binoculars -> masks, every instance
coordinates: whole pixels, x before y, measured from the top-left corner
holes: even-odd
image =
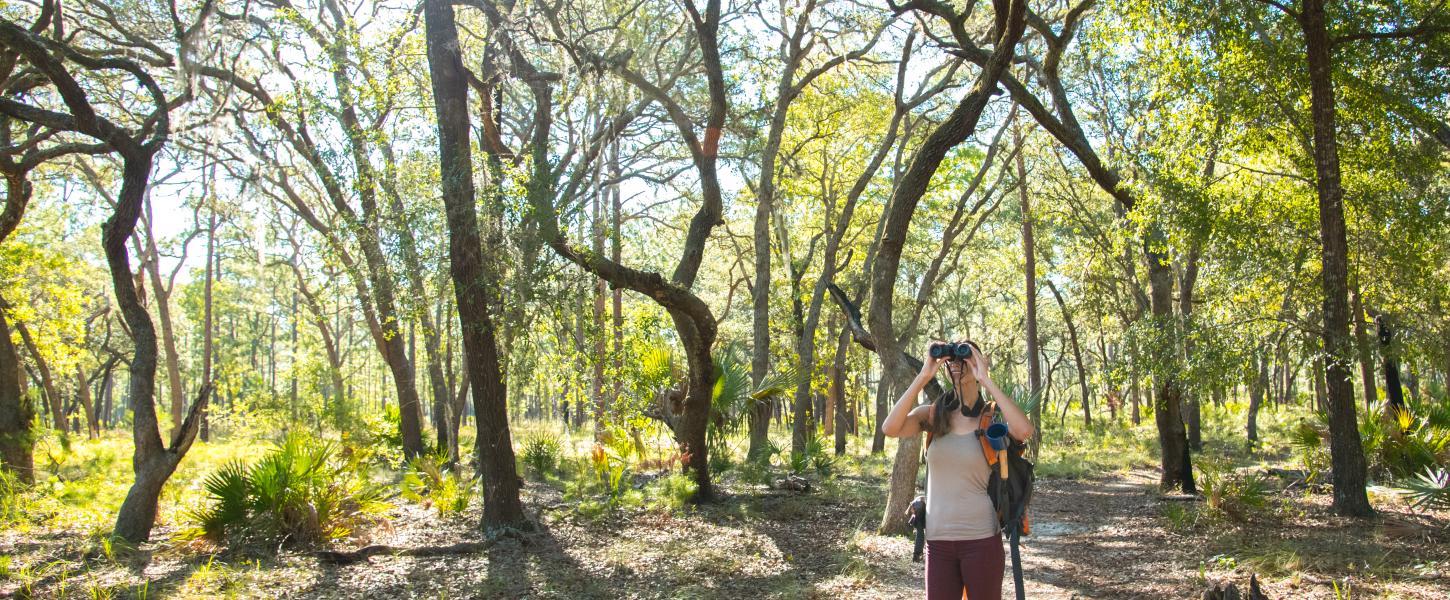
[[[954,360],[966,360],[972,356],[972,347],[966,343],[934,343],[929,348],[930,356],[935,359],[944,358],[948,358]]]

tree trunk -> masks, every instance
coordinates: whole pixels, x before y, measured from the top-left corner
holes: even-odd
[[[1184,365],[1189,364],[1192,360],[1196,349],[1192,333],[1193,325],[1193,297],[1199,270],[1203,241],[1202,237],[1195,237],[1190,244],[1190,248],[1183,260],[1183,270],[1179,280],[1179,299],[1178,304],[1182,330],[1181,341]],[[1188,443],[1191,451],[1199,453],[1202,449],[1201,422],[1201,392],[1193,389],[1183,389],[1185,415],[1188,432]],[[1212,180],[1214,159],[1210,158],[1205,169],[1205,179]],[[1210,152],[1211,156],[1216,151],[1217,145]]]
[[[34,418],[32,405],[24,390],[25,381],[18,353],[12,342],[8,318],[9,304],[0,296],[0,462],[6,470],[16,475],[22,483],[33,483],[33,436],[32,425]]]
[[[1378,340],[1382,362],[1382,370],[1384,378],[1386,391],[1386,407],[1392,407],[1403,410],[1405,405],[1398,358],[1398,346],[1394,338],[1394,327],[1388,315],[1381,313],[1375,319]]]
[[[19,353],[12,342],[8,314],[11,305],[0,294],[0,466],[16,475],[21,482],[28,484],[33,482],[33,407],[25,392],[25,380]],[[5,202],[0,214],[0,245],[18,227],[34,190],[27,179],[27,171],[4,173],[6,188]],[[9,129],[7,125],[3,134],[7,143]]]
[[[181,379],[179,360],[169,303],[171,289],[163,286],[163,282],[160,274],[159,255],[151,221],[151,208],[149,196],[144,200],[146,217],[143,221],[145,226],[146,248],[149,258],[143,261],[143,266],[149,276],[153,295],[156,301],[156,310],[161,329],[170,404],[171,427],[174,432],[180,425],[182,420],[184,388]]]
[[[1305,39],[1314,129],[1314,156],[1319,204],[1322,273],[1324,293],[1324,351],[1328,359],[1326,381],[1330,406],[1330,428],[1334,499],[1333,506],[1339,514],[1349,516],[1368,516],[1373,514],[1366,492],[1366,463],[1357,427],[1352,384],[1345,359],[1350,354],[1347,293],[1347,244],[1335,125],[1336,114],[1330,48],[1323,0],[1302,0],[1299,18]]]
[[[1322,358],[1317,357],[1312,361],[1314,398],[1314,409],[1316,412],[1327,411],[1327,405],[1324,374],[1324,364]]]
[[[875,425],[872,436],[871,454],[884,453],[885,435],[882,429],[890,400],[889,378],[884,375],[884,369],[877,382],[875,400]]]
[[[593,306],[591,335],[594,341],[590,361],[592,366],[590,390],[591,396],[588,405],[591,409],[596,436],[603,430],[605,407],[604,380],[604,369],[607,357],[605,317],[606,307],[606,281],[596,275],[593,282]],[[605,229],[603,217],[603,190],[598,181],[598,169],[596,169],[596,181],[591,199],[592,207],[591,232],[592,250],[602,256],[605,249]],[[581,421],[584,407],[581,404]]]
[[[449,445],[448,450],[449,462],[454,465],[460,464],[461,458],[459,432],[464,418],[471,385],[466,368],[466,360],[461,380],[461,382],[451,400],[448,425],[449,429],[448,441]]]
[[[209,209],[205,275],[203,291],[203,343],[202,374],[201,381],[203,385],[211,383],[213,375],[214,331],[213,302],[214,282],[216,275],[216,265],[215,238],[217,227],[217,219],[215,203],[217,199],[214,194],[209,199]],[[210,441],[209,415],[203,412],[199,435],[203,441]]]
[[[1257,447],[1259,440],[1257,422],[1257,417],[1260,409],[1263,405],[1269,385],[1269,353],[1262,348],[1254,359],[1254,376],[1250,389],[1250,403],[1247,413],[1247,435],[1248,445],[1251,450]]]
[[[1136,357],[1136,344],[1135,342],[1133,353],[1129,360],[1131,364],[1130,370],[1131,386],[1131,421],[1134,426],[1141,424],[1140,374],[1138,368],[1138,361]]]
[[[55,384],[49,364],[42,355],[24,323],[16,321],[13,326],[19,333],[23,344],[31,355],[40,374],[40,379],[45,397],[51,413],[53,427],[63,433],[68,431],[63,409],[63,401]]]
[[[1370,411],[1374,402],[1377,398],[1376,387],[1372,356],[1372,348],[1366,332],[1362,294],[1356,284],[1351,294],[1351,319],[1357,355],[1359,364],[1366,412]]]
[[[86,428],[88,439],[96,439],[99,435],[99,427],[94,403],[90,391],[89,383],[80,364],[76,364],[77,395],[78,400],[83,410],[86,421]]]
[[[855,420],[848,420],[848,414],[845,390],[845,360],[849,345],[849,334],[843,327],[839,334],[833,364],[830,370],[832,403],[834,407],[834,449],[837,456],[844,455],[846,451],[849,423]]]
[[[1024,159],[1021,152],[1016,152],[1016,166],[1021,215],[1022,248],[1024,260],[1024,277],[1026,356],[1029,392],[1032,398],[1043,399],[1042,376],[1038,354],[1039,350],[1037,311],[1037,294],[1035,246],[1030,198],[1028,194]],[[1040,400],[1034,404],[1031,416],[1035,425],[1040,429],[1044,424],[1041,413],[1044,402]],[[1036,458],[1040,448],[1041,432],[1031,438],[1031,455]],[[1014,135],[1018,148],[1022,146],[1021,128],[1015,128]]]
[[[449,233],[450,268],[461,325],[465,362],[472,388],[478,425],[477,450],[483,486],[483,527],[488,530],[528,525],[518,494],[522,483],[517,474],[508,423],[506,390],[498,359],[492,312],[499,300],[498,275],[485,264],[481,255],[483,247],[475,208],[466,81],[452,5],[444,0],[427,0],[424,5],[427,53],[439,133],[439,160]],[[489,248],[495,250],[498,232],[492,232]]]
[[[1157,333],[1156,347],[1163,349],[1159,357],[1159,361],[1172,361],[1167,365],[1159,365],[1154,374],[1154,413],[1161,451],[1161,489],[1181,488],[1185,494],[1197,493],[1192,473],[1188,443],[1182,411],[1182,388],[1178,367],[1178,332],[1174,322],[1174,312],[1171,295],[1173,286],[1172,273],[1165,256],[1153,249],[1155,241],[1161,240],[1161,233],[1156,230],[1144,240],[1144,254],[1147,264],[1150,283],[1150,304]]]
[[[909,525],[906,518],[905,511],[916,494],[917,477],[921,462],[922,446],[922,434],[899,439],[891,473],[885,509],[877,531],[882,535],[903,535],[909,532]]]
[[[622,177],[617,143],[610,145],[609,166],[609,179],[611,183],[609,190],[611,205],[610,256],[613,263],[620,264],[622,259],[622,227],[621,192],[619,183]],[[622,375],[624,355],[623,349],[624,343],[622,301],[623,290],[616,286],[612,289],[611,299],[613,342],[612,356],[615,375],[611,395],[611,406],[617,405],[622,394],[624,381]]]
[[[157,344],[155,328],[137,293],[126,249],[126,241],[134,234],[152,166],[152,154],[135,148],[124,154],[122,188],[118,195],[115,213],[103,226],[103,246],[110,272],[116,300],[130,330],[134,346],[130,367],[128,398],[133,416],[133,468],[135,479],[118,512],[114,530],[114,536],[135,544],[147,541],[154,523],[162,487],[191,446],[199,429],[199,414],[205,410],[211,387],[204,384],[187,417],[175,430],[169,447],[162,442],[154,402]]]
[[[1063,315],[1065,323],[1068,329],[1074,355],[1082,401],[1083,414],[1085,427],[1091,427],[1092,423],[1090,404],[1090,394],[1086,376],[1086,370],[1074,323],[1062,297],[1057,287],[1051,280],[1047,279],[1048,286],[1055,298]]]
[[[387,161],[387,172],[382,184],[392,217],[396,224],[400,252],[407,275],[406,279],[414,314],[423,331],[424,345],[424,356],[431,394],[432,418],[438,449],[448,446],[446,409],[450,400],[443,368],[440,343],[440,330],[443,323],[435,323],[428,309],[430,303],[425,283],[426,274],[431,270],[425,268],[417,248],[416,235],[404,208],[403,202],[396,183],[396,162],[393,158],[391,145],[379,144]]]

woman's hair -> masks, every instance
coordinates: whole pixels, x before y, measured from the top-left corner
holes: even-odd
[[[952,387],[934,400],[931,410],[931,416],[926,428],[935,438],[950,433],[950,412],[963,409],[963,400],[960,396],[960,390],[956,389],[955,382],[952,382]],[[965,414],[972,417],[979,416],[985,404],[985,399],[979,385],[976,402],[972,407],[965,410]],[[977,343],[969,340],[960,340],[953,343],[960,344],[964,343],[970,345],[976,353],[980,353],[980,348]]]

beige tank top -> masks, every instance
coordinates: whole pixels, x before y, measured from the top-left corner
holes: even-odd
[[[927,524],[925,534],[927,540],[961,541],[988,538],[998,533],[995,511],[986,491],[990,469],[974,431],[967,433],[956,433],[935,437],[928,448],[926,457],[928,472],[926,503]]]

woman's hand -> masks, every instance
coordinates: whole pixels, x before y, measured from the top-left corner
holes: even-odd
[[[928,343],[922,357],[922,367],[918,377],[919,380],[925,381],[929,380],[935,376],[943,364],[948,360],[946,357],[940,358],[933,358],[931,355],[931,347],[942,342],[938,340],[934,340]]]
[[[970,360],[971,364],[971,371],[977,382],[983,383],[989,380],[989,370],[991,365],[991,361],[990,357],[980,350],[976,350]]]

